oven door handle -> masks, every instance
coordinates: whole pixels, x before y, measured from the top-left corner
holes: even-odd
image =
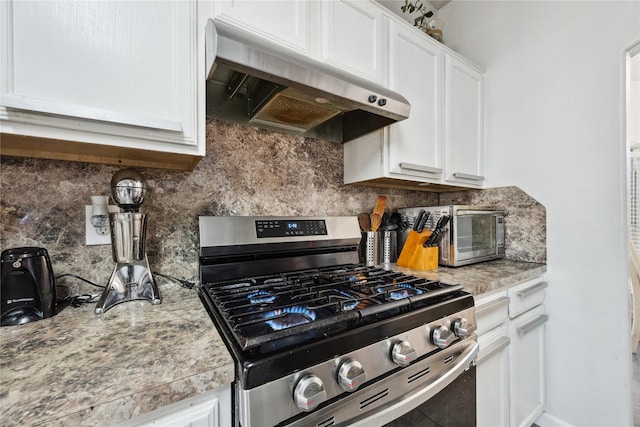
[[[442,375],[442,376],[426,387],[414,393],[408,397],[383,408],[370,416],[363,419],[355,420],[350,421],[350,426],[360,426],[365,427],[378,426],[382,426],[393,421],[414,409],[434,396],[455,380],[461,374],[468,369],[478,354],[479,346],[477,342],[473,342],[473,344],[468,346],[458,358],[457,364]]]

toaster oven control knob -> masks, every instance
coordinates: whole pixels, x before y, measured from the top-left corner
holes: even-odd
[[[324,385],[321,379],[315,375],[309,374],[302,377],[295,386],[294,393],[294,400],[299,409],[306,412],[310,412],[320,404],[326,400],[326,393]]]
[[[443,326],[439,326],[434,329],[432,337],[433,344],[442,349],[447,347],[455,341],[456,337],[453,332],[450,331],[447,327]]]
[[[402,341],[393,345],[391,353],[391,358],[393,362],[400,366],[404,367],[409,365],[413,361],[417,358],[417,354],[415,350],[411,347],[410,343],[406,341]]]
[[[464,318],[458,318],[454,323],[454,328],[453,328],[455,335],[461,338],[464,338],[472,334],[476,330],[476,326],[469,322]]]
[[[361,363],[355,360],[347,359],[339,366],[337,376],[338,382],[343,389],[349,392],[355,391],[360,385],[366,381],[366,373]]]

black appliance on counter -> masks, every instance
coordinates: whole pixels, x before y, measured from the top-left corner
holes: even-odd
[[[23,324],[57,315],[57,300],[55,283],[53,271],[47,249],[38,247],[21,247],[3,250],[0,256],[1,261],[0,286],[0,326],[5,326]]]
[[[233,357],[236,371],[233,387],[234,425],[245,427],[268,426],[321,426],[344,425],[379,426],[398,422],[400,417],[412,411],[427,411],[432,422],[447,424],[455,413],[457,425],[475,425],[475,361],[478,349],[473,297],[458,287],[419,277],[358,264],[358,246],[361,236],[357,218],[351,217],[200,217],[200,275],[199,296]],[[438,415],[425,408],[430,402],[437,402],[434,406],[457,405],[457,409],[447,409]]]

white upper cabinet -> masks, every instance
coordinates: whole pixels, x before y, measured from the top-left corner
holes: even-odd
[[[262,1],[258,0],[223,0],[215,3],[216,8],[214,15],[217,21],[226,23],[283,46],[300,52],[308,56],[312,56],[311,29],[310,19],[312,10],[317,6],[314,2],[303,0]]]
[[[204,154],[204,117],[199,121],[199,89],[204,89],[204,81],[197,72],[197,9],[195,1],[54,1],[50,2],[4,1],[0,5],[0,23],[3,31],[0,82],[0,118],[4,135],[36,137],[129,149],[139,149],[192,156],[187,162],[193,164]],[[98,157],[108,158],[108,150],[94,147]],[[43,151],[56,149],[54,145],[41,141],[40,147]],[[91,157],[91,149],[81,149],[83,155]],[[79,153],[64,149],[71,156]]]
[[[214,4],[214,16],[217,23],[245,31],[248,37],[255,37],[266,40],[281,47],[299,52],[310,58],[326,63],[382,85],[385,78],[386,39],[385,26],[382,21],[383,12],[380,6],[369,0],[325,0],[319,1],[297,0],[270,1],[248,0],[222,0]]]
[[[480,183],[484,180],[484,83],[481,71],[467,63],[448,54],[445,61],[446,70],[445,109],[445,136],[447,181],[472,185]]]
[[[322,39],[322,52],[320,60],[365,78],[382,84],[385,77],[386,56],[385,43],[387,37],[383,30],[387,28],[383,23],[383,13],[381,7],[368,0],[337,0],[322,2],[322,25],[321,29]]]
[[[443,89],[444,75],[443,70],[444,53],[431,43],[424,43],[424,37],[419,33],[405,26],[393,25],[391,36],[390,75],[390,87],[407,98],[411,106],[411,118],[391,125],[388,130],[389,173],[441,179],[444,167],[443,132]]]
[[[410,117],[379,131],[344,144],[344,182],[348,184],[360,184],[431,191],[455,187],[482,188],[484,180],[484,109],[483,74],[479,69],[460,58],[457,54],[400,19],[390,17],[389,32],[388,78],[390,88],[406,97],[411,105]]]

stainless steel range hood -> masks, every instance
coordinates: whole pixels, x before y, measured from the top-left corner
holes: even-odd
[[[342,143],[407,118],[410,111],[410,105],[404,97],[381,86],[308,58],[301,54],[274,46],[228,26],[209,20],[206,31],[207,101],[207,117],[248,124],[259,127]]]

